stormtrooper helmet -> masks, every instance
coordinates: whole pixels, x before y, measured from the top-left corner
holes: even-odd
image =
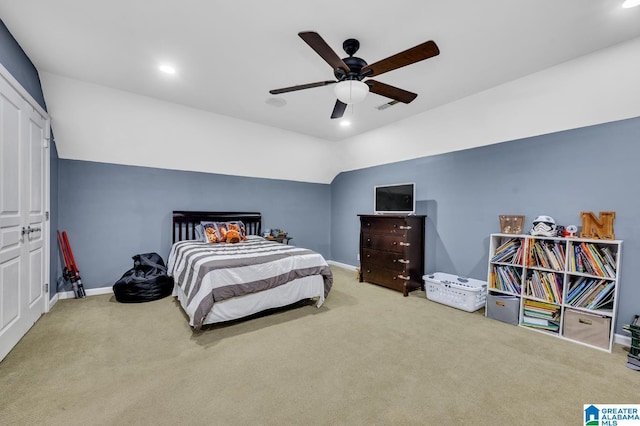
[[[557,235],[557,227],[555,222],[553,218],[545,215],[541,215],[536,218],[533,222],[533,226],[530,232],[531,235],[543,236],[547,236],[551,237]]]

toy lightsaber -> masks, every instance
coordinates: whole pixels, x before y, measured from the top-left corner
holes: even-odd
[[[69,242],[66,232],[62,232],[58,231],[57,234],[60,247],[63,257],[65,263],[65,267],[63,271],[63,278],[67,281],[71,282],[75,298],[82,298],[86,297],[85,291],[80,276]]]

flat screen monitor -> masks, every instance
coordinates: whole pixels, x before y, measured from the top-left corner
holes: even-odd
[[[382,185],[374,186],[374,210],[375,214],[415,214],[415,183],[402,183],[404,184]]]

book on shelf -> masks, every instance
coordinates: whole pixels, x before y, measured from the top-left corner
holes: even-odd
[[[560,275],[553,272],[548,272],[533,270],[526,282],[527,286],[527,294],[553,303],[560,303],[562,298],[562,280]]]
[[[590,309],[596,310],[605,309],[613,309],[614,297],[614,292],[612,291],[606,295],[602,300],[592,307]]]
[[[536,266],[548,269],[552,269],[558,271],[563,270],[564,268],[565,259],[564,250],[559,242],[552,242],[535,240],[531,246],[529,259],[530,261],[530,266]]]
[[[547,330],[554,331],[554,332],[559,330],[559,325],[558,321],[547,320],[529,316],[523,316],[522,324],[534,328],[544,329]]]
[[[574,281],[570,283],[569,288],[567,295],[566,302],[568,303],[583,289],[585,285],[587,285],[588,278],[584,277],[580,277]]]
[[[606,276],[602,260],[597,250],[593,244],[581,243],[582,250],[588,258],[590,262],[592,267],[596,273],[595,275],[602,276]]]
[[[570,271],[590,274],[590,275],[614,278],[616,275],[615,259],[609,247],[599,247],[593,243],[583,242],[574,246],[573,251],[572,258],[569,263]]]
[[[521,288],[520,274],[514,266],[506,266],[496,265],[492,277],[491,287],[504,291],[520,294]]]
[[[544,318],[551,319],[557,319],[559,316],[559,306],[555,304],[528,299],[524,300],[524,311],[529,313],[528,315]]]
[[[495,252],[493,258],[492,256],[491,262],[513,263],[517,263],[521,262],[522,254],[522,244],[521,240],[516,238],[512,238],[507,241],[498,247]]]
[[[606,308],[613,303],[613,299],[615,288],[615,281],[603,279],[598,279],[585,277],[581,277],[571,284],[567,298],[566,303],[576,307],[581,307],[594,310]]]
[[[599,309],[604,307],[613,302],[613,298],[615,283],[612,281],[606,283],[604,287],[598,292],[591,302],[588,303],[585,307],[588,309]]]
[[[574,306],[584,307],[594,298],[603,286],[603,280],[593,280],[590,285],[586,286],[574,299],[571,304]]]
[[[610,247],[603,247],[600,249],[605,258],[607,262],[610,266],[615,267],[616,263],[616,261],[610,249]]]
[[[527,299],[524,301],[523,314],[523,319],[522,324],[530,327],[542,329],[555,332],[559,331],[559,317],[560,309],[558,305]]]
[[[550,320],[537,317],[529,316],[523,316],[523,322],[524,322],[535,325],[542,325],[546,326],[549,325],[549,321]]]

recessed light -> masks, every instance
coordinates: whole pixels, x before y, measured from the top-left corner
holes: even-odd
[[[340,126],[345,127],[347,127],[351,125],[351,122],[348,120],[341,120],[340,122]]]
[[[176,73],[176,69],[172,66],[167,64],[163,64],[159,66],[159,70],[167,74],[171,74],[171,75]]]
[[[635,7],[640,5],[640,0],[627,0],[623,3],[622,7],[625,8],[630,8]]]

